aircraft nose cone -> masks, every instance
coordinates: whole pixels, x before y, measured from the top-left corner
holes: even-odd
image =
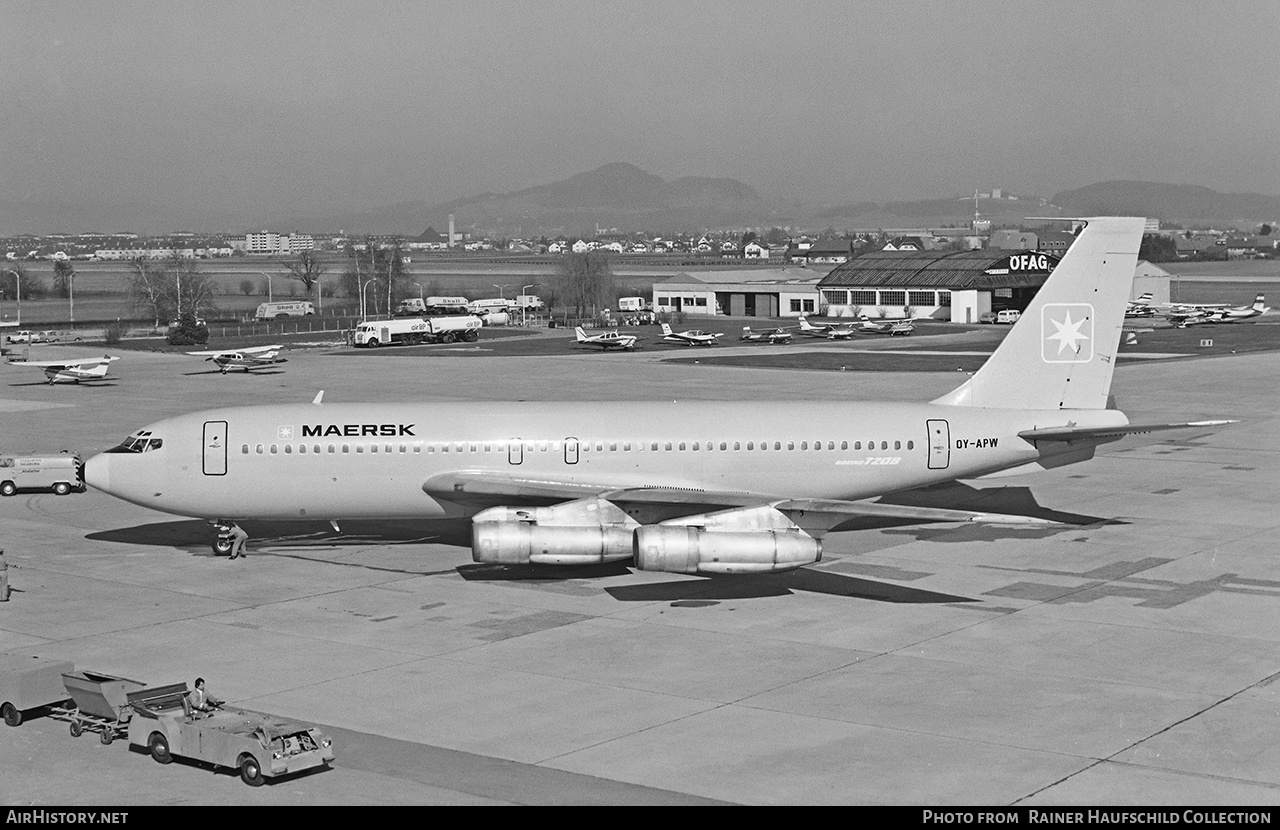
[[[110,492],[110,455],[101,453],[90,458],[85,462],[84,479],[87,484],[97,489]]]

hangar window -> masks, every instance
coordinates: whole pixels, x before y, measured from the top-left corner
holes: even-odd
[[[671,305],[670,297],[665,297],[659,296],[657,299],[657,305],[663,306],[667,306]]]
[[[914,306],[932,306],[936,304],[935,299],[935,292],[931,291],[908,291],[908,303]]]
[[[850,297],[849,303],[852,305],[859,305],[863,306],[876,304],[876,291],[872,290],[858,289],[854,289],[849,291]]]
[[[880,292],[880,305],[891,306],[902,306],[906,304],[906,292],[902,290],[888,290]]]
[[[952,303],[952,296],[950,291],[937,291],[938,299],[938,306],[943,307],[950,307]]]
[[[804,299],[794,298],[790,300],[790,311],[798,313],[812,313],[815,309],[815,301],[812,299]]]
[[[707,301],[706,297],[697,297],[694,302],[695,306],[707,307]]]
[[[828,304],[835,305],[847,305],[849,302],[849,291],[841,289],[839,290],[823,289],[821,293],[824,299]]]

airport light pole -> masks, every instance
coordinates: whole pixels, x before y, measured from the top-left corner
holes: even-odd
[[[521,306],[521,324],[524,325],[527,321],[527,314],[528,310],[527,306]],[[525,295],[528,288],[535,287],[541,284],[530,284],[521,287],[521,295]]]
[[[499,290],[499,298],[504,298],[504,291],[506,287],[510,287],[511,284],[503,284],[501,285],[495,284],[492,286]]]
[[[6,269],[8,273],[14,274],[15,279],[16,297],[17,309],[16,313],[17,317],[17,324],[21,326],[21,297],[20,278],[21,274],[16,270],[10,269]]]
[[[418,287],[420,296],[420,301],[423,300],[423,288],[420,283],[414,282],[414,285]]]
[[[367,320],[368,314],[368,306],[366,290],[370,285],[376,282],[376,277],[372,277],[362,285],[361,290],[362,320]]]
[[[273,302],[272,281],[271,275],[265,272],[257,272],[259,273],[267,278],[268,282],[268,302]]]

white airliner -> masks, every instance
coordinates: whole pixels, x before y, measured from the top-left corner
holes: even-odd
[[[802,315],[799,319],[799,329],[800,333],[808,336],[829,339],[851,339],[856,331],[851,326],[831,324],[812,324],[806,317]]]
[[[714,345],[717,339],[723,336],[723,333],[714,333],[697,330],[689,330],[681,332],[674,332],[668,323],[661,324],[664,341],[686,345]]]
[[[467,402],[292,404],[214,409],[156,422],[140,429],[161,442],[132,440],[87,460],[87,483],[126,500],[165,512],[215,521],[470,518],[474,560],[492,563],[582,564],[631,559],[638,569],[703,574],[784,571],[820,561],[824,534],[858,515],[906,520],[1042,523],[1034,518],[873,503],[881,495],[959,479],[1038,470],[1088,460],[1098,446],[1133,433],[1228,422],[1137,425],[1106,406],[1144,218],[1092,218],[986,365],[954,390],[928,403],[791,401],[739,404],[671,400],[495,403]]]
[[[46,361],[8,361],[11,365],[32,367],[44,369],[47,383],[75,383],[107,380],[109,365],[119,357],[105,355],[98,358],[80,358]]]
[[[287,360],[278,356],[282,346],[278,345],[267,345],[233,350],[211,350],[186,352],[189,356],[205,356],[207,361],[213,361],[224,375],[232,368],[242,368],[246,374],[253,370],[287,362]]]
[[[598,347],[606,351],[611,349],[634,350],[638,338],[634,335],[627,335],[612,331],[595,335],[588,335],[582,327],[576,327],[576,344]]]
[[[1232,307],[1222,304],[1195,305],[1191,304],[1173,304],[1166,314],[1167,319],[1178,327],[1210,323],[1229,323],[1238,322],[1260,316],[1271,310],[1263,304],[1266,297],[1259,293],[1252,305]]]

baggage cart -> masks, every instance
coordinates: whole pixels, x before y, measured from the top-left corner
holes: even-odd
[[[139,681],[88,671],[80,671],[62,674],[64,686],[72,701],[71,705],[51,707],[51,717],[69,722],[70,735],[77,738],[86,730],[98,733],[101,743],[108,745],[117,737],[125,735],[133,711],[128,698],[128,694],[142,689],[147,685]]]
[[[19,726],[28,711],[66,702],[67,693],[62,680],[63,672],[74,672],[74,665],[68,661],[25,655],[0,655],[0,715],[8,726]]]

